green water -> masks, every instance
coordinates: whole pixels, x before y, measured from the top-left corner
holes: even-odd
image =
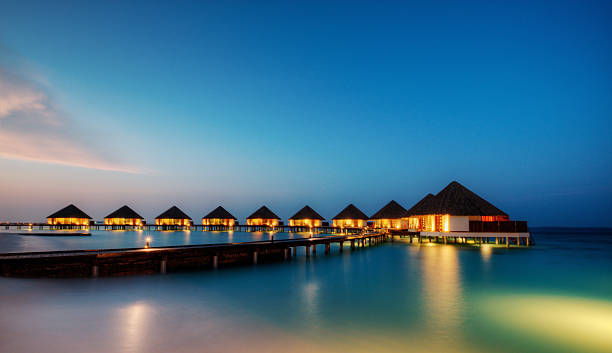
[[[301,254],[291,262],[210,271],[136,277],[61,280],[0,278],[0,352],[43,352],[89,351],[158,352],[178,351],[193,352],[338,352],[406,351],[417,352],[612,352],[612,236],[608,230],[534,230],[537,246],[529,248],[463,247],[451,245],[414,245],[398,242],[338,253],[336,248],[329,257],[320,252],[314,257],[307,258]],[[20,241],[12,238],[10,247]]]

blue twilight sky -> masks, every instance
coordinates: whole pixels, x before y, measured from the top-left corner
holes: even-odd
[[[515,218],[527,220],[533,225],[612,226],[612,143],[610,139],[612,112],[612,1],[444,1],[298,2],[278,1],[152,2],[14,1],[0,0],[0,220],[38,220],[72,202],[98,220],[126,202],[149,220],[175,203],[196,220],[221,203],[241,220],[264,203],[285,219],[307,203],[329,220],[350,201],[370,215],[393,198],[408,208],[429,192],[435,193],[456,179]]]

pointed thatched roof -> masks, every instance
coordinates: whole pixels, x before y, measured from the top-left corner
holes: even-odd
[[[54,213],[47,217],[48,218],[81,218],[92,219],[92,217],[91,217],[85,213],[73,204],[70,204],[64,208]]]
[[[280,218],[264,205],[248,217],[246,218],[249,219],[276,219],[280,220]]]
[[[132,209],[126,205],[122,206],[122,207],[106,216],[105,218],[116,218],[135,219],[145,219],[137,213]]]
[[[310,206],[306,205],[299,211],[290,218],[288,219],[292,220],[307,219],[320,220],[324,220],[324,218],[318,214],[315,210],[313,210]]]
[[[397,201],[392,200],[386,205],[372,216],[370,219],[394,219],[405,218],[409,217],[407,210],[396,202]]]
[[[437,205],[435,201],[435,195],[429,193],[412,207],[407,211],[411,215],[418,215],[435,214],[437,209]]]
[[[221,206],[219,206],[205,216],[204,215],[203,219],[232,219],[237,220],[237,218],[236,218]]]
[[[156,219],[187,219],[192,220],[192,218],[190,217],[177,207],[173,206],[155,218]]]
[[[459,183],[455,181],[453,181],[436,195],[428,195],[409,210],[410,215],[443,214],[447,214],[461,216],[507,216],[507,214],[496,207]]]
[[[368,219],[367,215],[365,214],[355,206],[352,204],[350,204],[346,207],[332,219],[334,220],[345,219],[366,220]]]

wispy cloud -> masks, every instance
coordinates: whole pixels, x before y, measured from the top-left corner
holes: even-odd
[[[132,173],[140,173],[139,169],[135,167],[121,163],[96,149],[84,139],[80,137],[84,127],[79,126],[59,107],[45,86],[37,83],[34,79],[0,62],[0,158],[31,161],[65,165],[85,168]]]

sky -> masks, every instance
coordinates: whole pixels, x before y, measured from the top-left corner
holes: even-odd
[[[527,220],[531,226],[612,226],[612,1],[307,1],[114,2],[0,0],[0,221],[37,221],[72,202],[98,220],[126,203],[149,220],[175,204],[197,220],[220,204],[242,221],[264,203],[285,220],[307,203],[329,220],[350,202],[371,215],[393,198],[408,209],[428,193],[436,193],[455,179],[516,219]]]

